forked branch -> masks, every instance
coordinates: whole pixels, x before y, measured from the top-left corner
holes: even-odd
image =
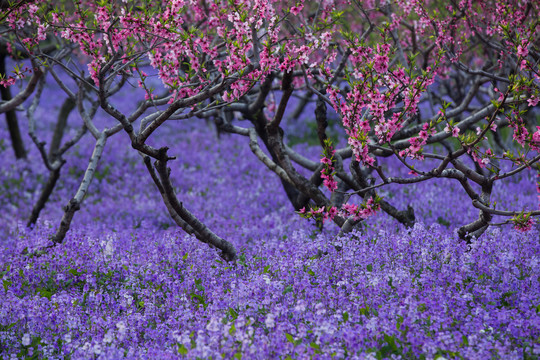
[[[147,168],[152,178],[159,190],[165,204],[173,220],[183,229],[190,234],[192,234],[199,240],[221,250],[220,256],[227,261],[235,261],[237,258],[236,250],[232,244],[218,236],[213,232],[188,210],[183,205],[178,199],[176,195],[172,184],[170,180],[170,168],[167,167],[167,162],[172,159],[167,154],[167,148],[158,149],[159,157],[152,167],[149,156],[145,156],[144,160]]]

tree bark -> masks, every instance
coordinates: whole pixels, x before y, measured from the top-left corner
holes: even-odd
[[[97,139],[94,150],[80,185],[75,195],[64,208],[64,214],[61,221],[60,226],[55,234],[52,238],[54,244],[61,244],[70,228],[73,217],[76,211],[79,210],[91,183],[103,152],[107,137],[103,134]]]
[[[67,125],[67,120],[71,111],[76,107],[76,102],[72,99],[68,97],[63,103],[58,116],[49,151],[49,158],[54,159],[59,148]]]
[[[161,148],[159,151],[159,158],[152,167],[149,156],[145,156],[145,163],[152,178],[161,194],[165,204],[173,220],[185,231],[195,236],[198,240],[221,250],[220,256],[227,261],[235,261],[237,258],[236,250],[232,244],[217,235],[212,231],[188,210],[183,205],[177,198],[170,180],[170,168],[167,167],[167,162],[171,159],[166,153],[168,148]],[[157,170],[157,174],[153,169]]]
[[[38,218],[41,211],[45,206],[49,198],[53,191],[58,179],[60,175],[61,166],[51,171],[50,171],[48,180],[41,192],[40,196],[38,200],[35,204],[33,208],[30,216],[27,222],[27,227],[30,227],[36,224]]]
[[[23,142],[16,114],[15,109],[11,109],[6,112],[6,120],[11,141],[14,152],[17,159],[24,159],[28,156]],[[10,87],[0,86],[0,92],[2,100],[7,101],[12,100],[12,95]],[[0,54],[0,74],[6,76],[5,56]]]

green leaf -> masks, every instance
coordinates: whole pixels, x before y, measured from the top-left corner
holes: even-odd
[[[469,345],[469,343],[467,335],[462,335],[462,341],[461,346],[466,347],[470,346]]]
[[[438,223],[447,227],[449,227],[451,225],[449,221],[445,220],[443,217],[439,216],[437,219],[437,221]]]
[[[241,253],[239,257],[238,258],[238,263],[243,266],[246,267],[247,267],[246,261],[246,257],[245,253]]]
[[[397,349],[398,349],[395,341],[395,337],[394,336],[390,336],[386,334],[385,333],[384,338],[385,340],[392,349],[392,350],[397,351]]]
[[[3,280],[3,286],[6,293],[7,293],[8,290],[10,285],[12,284],[12,282],[7,280]]]
[[[393,284],[393,278],[391,277],[389,277],[388,284],[390,287],[390,288],[395,289],[395,286]]]
[[[290,334],[285,332],[285,337],[286,335],[287,341],[288,341],[293,344],[295,344],[294,339],[294,337]]]
[[[41,344],[41,337],[33,337],[32,340],[31,345],[32,347],[36,347]]]
[[[288,293],[293,291],[293,289],[292,285],[288,285],[283,291],[283,295],[284,295]]]
[[[367,265],[366,269],[368,270],[366,271],[372,272],[373,268],[373,266],[374,265],[370,264],[368,265]]]
[[[74,276],[79,276],[83,274],[82,271],[80,274],[77,269],[70,269],[68,272]]]
[[[39,288],[38,287],[37,291],[40,295],[41,297],[45,297],[49,300],[51,299],[52,295],[51,291],[45,289]]]
[[[178,348],[178,353],[181,355],[187,355],[188,351],[188,349],[182,344],[177,344]]]
[[[18,321],[15,322],[10,324],[6,326],[2,325],[0,325],[0,330],[2,331],[6,331],[10,329],[15,326],[18,322]]]
[[[361,315],[368,316],[371,314],[370,308],[367,306],[364,308],[360,308],[359,311]]]
[[[197,289],[200,291],[204,292],[205,290],[204,286],[202,284],[202,280],[200,279],[195,279],[195,284]]]
[[[232,319],[235,320],[236,320],[238,316],[238,312],[233,308],[229,308],[229,313]]]
[[[346,322],[349,320],[349,316],[348,312],[344,312],[342,315],[343,321]]]
[[[398,316],[396,326],[397,330],[400,330],[401,327],[401,323],[402,325],[404,319],[403,316],[399,315]]]

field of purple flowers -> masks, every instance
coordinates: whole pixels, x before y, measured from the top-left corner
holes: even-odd
[[[478,214],[455,182],[448,180],[385,188],[380,193],[400,209],[412,204],[419,222],[409,230],[381,214],[368,220],[359,230],[337,239],[338,228],[327,224],[323,230],[294,213],[277,178],[252,155],[246,138],[216,133],[214,127],[203,120],[171,121],[154,140],[172,147],[169,154],[179,157],[170,163],[179,199],[215,232],[235,245],[241,258],[234,266],[221,260],[214,251],[174,226],[139,156],[131,148],[125,134],[118,134],[108,143],[98,173],[64,243],[41,256],[22,255],[24,249],[32,250],[46,245],[82,175],[93,146],[88,136],[71,151],[59,183],[34,230],[24,226],[47,175],[36,148],[26,138],[30,161],[15,161],[4,124],[0,128],[0,279],[0,359],[46,358],[51,359],[185,358],[214,359],[385,359],[532,359],[540,356],[540,245],[538,224],[529,233],[520,233],[510,226],[492,227],[469,248],[458,240],[455,230]],[[493,192],[499,207],[538,209],[535,173],[530,171],[503,184]],[[51,95],[36,113],[39,134],[51,134],[62,97]],[[309,130],[302,118],[285,126],[295,126],[295,146],[317,161],[322,149],[308,145]],[[73,132],[79,120],[74,112],[69,120]],[[128,93],[122,101],[126,107],[132,106]],[[99,113],[97,123],[110,121]]]

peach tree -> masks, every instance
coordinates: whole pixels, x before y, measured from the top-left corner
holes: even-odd
[[[26,108],[30,134],[51,174],[29,223],[34,224],[58,177],[68,149],[88,132],[96,144],[77,191],[69,202],[51,244],[62,243],[76,211],[80,209],[108,140],[122,131],[141,156],[173,220],[187,232],[220,251],[223,258],[233,261],[237,256],[234,246],[204,225],[177,199],[167,163],[173,160],[165,143],[157,145],[151,138],[166,121],[212,119],[220,131],[248,137],[250,147],[255,156],[279,177],[289,200],[298,214],[321,223],[329,219],[339,226],[343,234],[381,209],[408,227],[415,221],[413,208],[398,209],[377,193],[392,183],[406,185],[446,178],[457,180],[478,212],[478,217],[459,227],[458,234],[466,242],[478,237],[493,223],[496,216],[522,230],[529,230],[539,212],[519,208],[499,210],[491,198],[496,183],[539,166],[540,134],[538,123],[540,41],[539,21],[540,5],[533,1],[425,1],[325,0],[319,1],[205,0],[39,1],[16,0],[0,2],[0,44],[17,65],[2,75],[1,84],[5,87],[21,84],[19,93],[0,104],[0,113],[20,109],[26,99],[32,99]],[[43,91],[45,77],[51,76],[80,116],[80,130],[61,147],[57,143],[48,153],[35,127],[34,111],[40,101],[46,101]],[[289,145],[284,119],[306,114],[312,121],[323,155],[319,162],[311,161]],[[122,112],[113,95],[131,86],[142,88],[142,95],[131,112]],[[347,144],[341,149],[328,133],[329,115],[338,118]],[[381,163],[388,157],[397,158],[402,168],[387,168]],[[105,126],[93,120],[97,111],[105,111],[109,120]]]

